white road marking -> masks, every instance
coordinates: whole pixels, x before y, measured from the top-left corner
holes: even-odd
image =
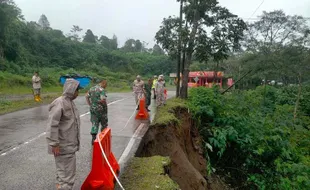
[[[29,143],[36,140],[42,136],[46,134],[46,132],[45,132],[43,133],[42,133],[35,137],[27,141],[22,144],[11,149],[1,154],[0,156],[3,156],[11,152],[20,148],[20,147]]]
[[[118,162],[120,165],[124,163],[125,160],[128,156],[135,142],[138,137],[138,135],[143,128],[144,127],[144,123],[141,123],[137,129],[134,134],[131,138],[129,142],[121,156]]]
[[[31,142],[36,140],[42,136],[46,134],[46,132],[44,132],[35,137],[27,141],[22,144],[15,147],[7,151],[2,153],[0,156],[4,156],[13,151],[18,149],[22,146],[30,143]],[[108,106],[124,100],[129,98],[124,98],[119,100],[118,100],[108,103]],[[91,113],[89,112],[86,113],[79,116],[82,117],[83,117]]]
[[[108,106],[116,103],[122,101],[126,99],[129,99],[127,98],[122,98],[124,99],[117,100],[107,104]],[[91,113],[89,112],[86,113],[79,116],[82,117],[83,117]]]
[[[136,108],[130,117],[127,121],[125,125],[121,130],[116,132],[117,133],[121,132],[126,128],[129,123],[131,119],[134,115],[136,112]]]

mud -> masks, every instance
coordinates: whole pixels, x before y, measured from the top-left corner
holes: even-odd
[[[178,117],[181,121],[182,126],[151,125],[145,136],[140,148],[140,152],[138,156],[143,157],[148,157],[157,155],[164,156],[169,156],[171,160],[171,167],[169,171],[169,176],[179,185],[182,190],[196,190],[213,189],[215,190],[220,189],[222,190],[227,188],[221,181],[213,177],[207,177],[207,163],[203,155],[201,139],[197,128],[193,126],[191,118],[186,110],[180,110],[177,112]]]

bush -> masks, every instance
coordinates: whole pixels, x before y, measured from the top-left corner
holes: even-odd
[[[293,116],[297,93],[296,89],[287,87],[278,89],[273,87],[268,86],[266,87],[259,87],[254,90],[236,92],[225,95],[221,95],[216,89],[197,88],[191,89],[188,102],[190,109],[202,136],[205,142],[205,153],[210,162],[212,167],[216,168],[219,173],[224,173],[227,180],[234,185],[241,186],[245,189],[310,189],[310,133],[306,126],[308,126],[310,120],[308,115],[309,107],[309,87],[305,86],[301,100],[298,116],[294,122]]]

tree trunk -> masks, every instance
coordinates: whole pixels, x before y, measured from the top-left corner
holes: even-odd
[[[183,54],[182,57],[181,72],[182,74],[184,71],[184,67],[186,59],[186,51],[185,51],[187,43],[185,41],[183,44],[182,51],[183,49],[182,54]],[[188,24],[186,20],[185,28],[187,31]]]
[[[178,45],[178,58],[177,63],[178,61],[177,66],[177,80],[176,93],[176,97],[179,97],[180,91],[180,68],[182,60],[181,59],[182,49],[181,51],[182,43],[181,35],[182,27],[182,22],[183,18],[182,20],[183,14],[183,0],[181,0],[180,3],[180,15],[179,28],[179,32],[178,36],[179,34]]]
[[[191,63],[192,55],[191,53],[190,55],[186,56],[186,59],[184,67],[182,82],[182,86],[180,96],[181,98],[186,99],[188,96],[188,85],[189,71],[189,67]]]
[[[186,59],[186,55],[184,50],[182,53],[182,57],[181,68],[180,66],[181,70],[181,74],[182,73],[184,72],[184,68]],[[185,49],[185,47],[182,48]]]
[[[186,53],[186,61],[184,67],[183,78],[182,83],[182,87],[181,91],[180,96],[182,99],[186,99],[188,96],[188,85],[189,67],[190,66],[192,59],[192,55],[194,51],[195,42],[195,38],[198,28],[199,24],[198,19],[199,21],[199,14],[197,10],[199,6],[198,3],[198,1],[196,0],[195,2],[196,8],[194,12],[194,18],[193,25],[188,42],[188,47]]]

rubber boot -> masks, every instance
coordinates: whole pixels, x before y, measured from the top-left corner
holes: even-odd
[[[149,113],[151,110],[147,109],[149,108],[147,106],[146,109]]]
[[[92,139],[91,143],[93,146],[95,139],[96,141],[96,135],[94,134],[92,134]]]
[[[39,102],[39,98],[38,95],[35,95],[35,101],[38,102]]]

